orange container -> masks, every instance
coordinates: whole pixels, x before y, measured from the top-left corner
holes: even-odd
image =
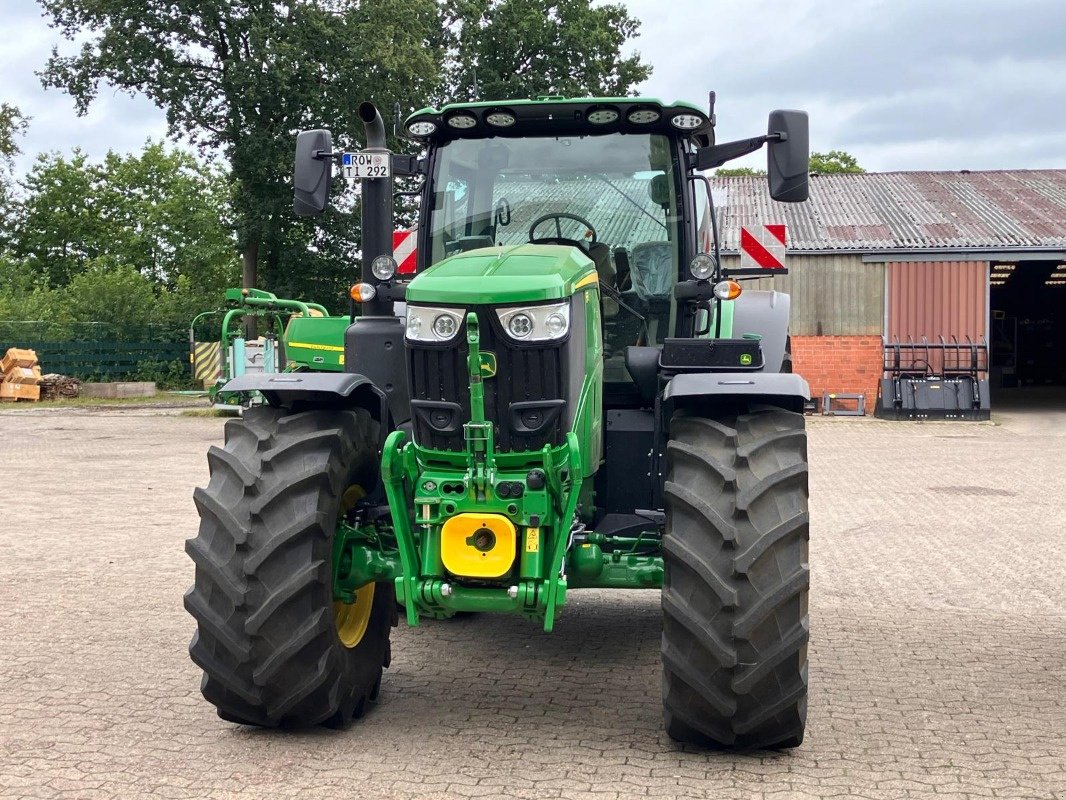
[[[15,366],[7,370],[3,376],[3,381],[6,382],[31,385],[35,385],[39,383],[41,379],[41,372],[40,367],[36,366],[29,367]]]
[[[7,402],[14,402],[19,400],[36,401],[40,400],[40,386],[33,384],[25,384],[6,382],[0,383],[0,401]]]
[[[23,367],[32,367],[38,364],[38,360],[35,351],[28,349],[23,349],[11,347],[6,353],[0,361],[0,371],[5,373],[11,368],[16,366]]]

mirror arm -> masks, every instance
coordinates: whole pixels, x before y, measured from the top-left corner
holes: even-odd
[[[394,175],[401,177],[420,176],[426,174],[426,159],[420,159],[415,155],[399,154],[393,153],[391,156],[392,171]]]
[[[770,141],[784,141],[788,138],[785,132],[776,132],[765,135],[747,139],[728,142],[698,149],[695,155],[694,164],[689,164],[699,171],[718,167],[728,161],[754,152]]]

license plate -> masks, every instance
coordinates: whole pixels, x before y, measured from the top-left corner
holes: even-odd
[[[342,159],[342,173],[345,180],[354,181],[366,179],[387,178],[391,176],[391,165],[389,156],[383,153],[361,152],[345,152]]]

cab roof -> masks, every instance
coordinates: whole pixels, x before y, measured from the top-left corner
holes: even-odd
[[[657,133],[675,136],[699,136],[713,142],[713,123],[706,111],[688,102],[663,103],[660,99],[645,97],[614,97],[568,98],[560,96],[542,96],[532,100],[524,99],[451,103],[438,108],[423,108],[410,115],[403,125],[408,137],[421,141],[439,143],[453,139],[558,135],[591,135],[611,133]]]

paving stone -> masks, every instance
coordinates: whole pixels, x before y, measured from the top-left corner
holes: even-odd
[[[193,624],[181,605],[193,571],[182,544],[197,528],[190,492],[206,479],[206,449],[221,440],[223,421],[134,411],[73,411],[0,411],[0,486],[13,487],[23,513],[14,525],[7,506],[0,532],[0,797],[446,798],[451,797],[624,798],[1066,798],[1066,413],[1051,425],[1041,418],[1007,417],[998,425],[884,423],[870,420],[810,420],[812,567],[809,726],[803,747],[787,754],[736,754],[676,746],[661,731],[658,592],[573,592],[552,636],[523,620],[482,615],[393,631],[393,659],[376,708],[348,731],[263,732],[224,723],[198,693],[200,673],[186,655]]]

